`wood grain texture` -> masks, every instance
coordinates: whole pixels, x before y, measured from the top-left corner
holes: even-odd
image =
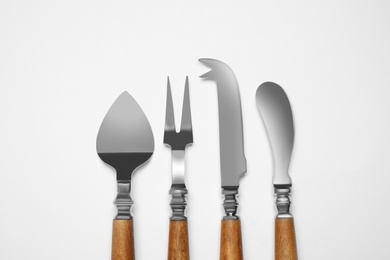
[[[294,218],[275,219],[275,260],[298,260],[297,251],[295,233],[294,222]]]
[[[240,220],[222,220],[221,225],[221,229],[220,260],[243,260],[242,242],[241,231],[241,227]]]
[[[112,260],[135,260],[134,247],[133,224],[133,220],[114,220],[113,223],[112,251]]]
[[[169,235],[168,256],[168,260],[189,260],[189,254],[188,231],[188,224],[186,220],[171,220],[170,223]]]

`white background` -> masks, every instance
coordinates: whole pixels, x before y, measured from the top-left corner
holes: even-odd
[[[295,217],[299,255],[301,260],[357,259],[388,260],[390,160],[390,102],[390,1],[241,1],[223,0],[176,1],[82,0],[55,1],[0,0],[0,260],[51,259],[62,260],[77,259],[110,260],[112,219],[116,212],[112,203],[116,195],[115,173],[100,160],[95,151],[96,136],[102,119],[114,100],[126,89],[136,99],[150,120],[155,137],[155,152],[150,162],[135,173],[132,184],[133,209],[137,259],[145,260],[166,259],[170,210],[170,150],[162,144],[165,111],[166,77],[170,75],[178,125],[180,117],[185,75],[190,78],[194,143],[186,152],[187,165],[188,209],[191,259],[219,259],[220,220],[223,214],[220,184],[217,96],[215,84],[197,77],[210,70],[198,62],[198,58],[215,58],[225,62],[234,70],[240,86],[243,113],[245,148],[248,170],[240,185],[240,204],[245,260],[273,259],[273,237],[275,209],[272,182],[272,163],[268,140],[255,103],[255,91],[263,81],[273,81],[283,86],[289,97],[295,118],[296,139],[290,172],[293,180],[292,211]]]

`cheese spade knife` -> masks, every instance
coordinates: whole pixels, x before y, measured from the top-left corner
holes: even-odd
[[[151,127],[144,113],[141,108],[132,96],[127,92],[123,92],[113,104],[107,113],[101,125],[98,133],[96,145],[98,154],[102,161],[113,167],[116,171],[118,192],[115,203],[119,212],[113,221],[112,254],[112,260],[135,260],[134,248],[133,225],[131,210],[133,202],[130,196],[132,173],[140,166],[150,159],[154,151],[154,140]]]
[[[293,217],[289,211],[290,205],[290,200],[289,195],[292,182],[288,172],[294,141],[294,131],[293,118],[290,104],[287,96],[283,89],[277,84],[270,82],[265,82],[258,87],[256,94],[257,105],[267,132],[273,155],[274,165],[273,181],[276,197],[276,204],[278,211],[275,222],[275,260],[298,260],[297,253],[294,223]]]
[[[221,237],[220,260],[239,260],[243,259],[241,231],[241,226],[240,221],[237,215],[238,202],[237,198],[240,178],[244,176],[246,169],[246,161],[244,153],[242,116],[240,94],[237,80],[233,72],[229,66],[219,60],[211,59],[200,59],[199,61],[211,68],[212,70],[201,76],[202,78],[214,80],[217,86],[219,119],[220,147],[220,155],[222,192],[225,197],[223,205],[226,213],[221,223]]]

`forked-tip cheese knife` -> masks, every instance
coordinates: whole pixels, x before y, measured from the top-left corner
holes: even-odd
[[[133,202],[130,196],[132,173],[140,166],[150,159],[154,151],[154,140],[151,127],[144,113],[141,108],[132,96],[127,92],[123,92],[113,104],[107,113],[100,127],[96,142],[97,152],[102,161],[113,167],[116,171],[118,192],[115,203],[119,212],[113,222],[112,253],[112,260],[135,260],[134,248],[133,225],[131,210]]]
[[[289,210],[290,206],[290,200],[289,196],[292,183],[289,173],[289,168],[294,142],[294,129],[293,118],[290,103],[286,94],[280,86],[271,82],[265,82],[258,87],[256,94],[257,105],[264,123],[272,150],[274,162],[273,184],[276,196],[276,204],[278,211],[275,222],[275,260],[298,260],[295,233],[294,220]]]
[[[246,172],[246,161],[244,153],[243,134],[242,116],[240,94],[237,80],[233,72],[229,66],[219,60],[211,59],[200,59],[199,61],[213,69],[200,77],[215,81],[217,86],[219,119],[220,147],[220,156],[222,192],[225,197],[223,205],[226,213],[221,223],[221,237],[220,260],[239,260],[243,259],[241,231],[241,226],[239,218],[236,214],[238,206],[238,202],[237,198],[239,186],[239,182]]]

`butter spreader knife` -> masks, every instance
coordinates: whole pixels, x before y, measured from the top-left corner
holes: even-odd
[[[278,85],[272,82],[265,82],[258,87],[256,94],[257,105],[264,123],[272,150],[274,163],[273,176],[273,183],[276,196],[276,205],[278,212],[275,221],[275,260],[298,260],[295,234],[294,221],[293,217],[290,212],[290,194],[292,183],[289,173],[289,168],[294,142],[294,130],[293,117],[289,100],[283,89]]]

